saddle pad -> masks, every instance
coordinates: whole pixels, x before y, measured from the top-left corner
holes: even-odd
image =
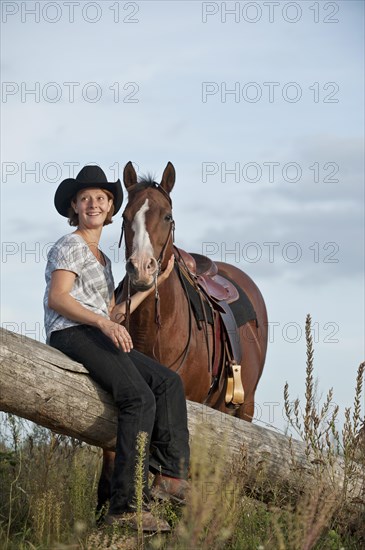
[[[223,276],[230,281],[234,285],[238,291],[239,295],[239,299],[236,301],[229,304],[236,321],[238,327],[242,326],[252,320],[256,320],[256,326],[258,322],[256,313],[252,304],[246,293],[244,291],[235,281],[226,275]]]
[[[205,314],[205,318],[203,311],[201,301],[198,293],[194,287],[188,279],[184,275],[184,271],[177,268],[177,272],[179,275],[183,286],[186,290],[194,313],[194,315],[197,321],[204,321],[206,317],[208,324],[213,325],[213,317],[212,313],[211,308],[208,303],[204,299]]]

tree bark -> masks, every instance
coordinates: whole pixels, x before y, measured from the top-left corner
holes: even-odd
[[[111,397],[89,377],[85,368],[57,350],[24,336],[0,328],[0,410],[25,418],[59,433],[77,438],[89,444],[114,450],[117,418],[117,412]],[[188,401],[189,430],[192,438],[204,438],[207,446],[224,454],[229,459],[239,460],[244,458],[246,467],[254,473],[264,468],[272,481],[293,486],[293,481],[299,471],[302,479],[313,480],[313,474],[319,463],[312,457],[307,458],[305,444],[269,430],[195,403]],[[335,491],[340,491],[343,485],[344,461],[338,457],[327,477]],[[352,497],[363,498],[364,484],[364,471],[360,469],[351,487]]]

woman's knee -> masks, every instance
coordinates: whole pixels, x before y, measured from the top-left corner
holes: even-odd
[[[154,394],[147,385],[141,385],[140,387],[131,389],[129,389],[126,393],[125,388],[120,388],[115,392],[114,399],[119,409],[127,409],[131,411],[141,411],[145,414],[154,417],[156,410],[156,402]]]
[[[156,410],[156,400],[154,395],[150,388],[147,385],[141,395],[141,405],[144,411],[146,411],[146,414],[150,414],[154,417]]]
[[[182,380],[180,376],[175,372],[168,369],[167,368],[166,379],[166,386],[172,389],[177,392],[180,392],[184,394],[184,389]]]

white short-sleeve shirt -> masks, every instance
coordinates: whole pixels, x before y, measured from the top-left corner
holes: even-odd
[[[52,272],[58,269],[72,271],[77,275],[70,295],[78,301],[86,308],[109,319],[109,308],[114,290],[114,281],[112,273],[110,260],[104,253],[105,267],[100,263],[92,253],[88,245],[80,235],[73,233],[62,237],[53,245],[48,254],[45,274],[46,286],[43,303],[44,307],[44,321],[47,340],[49,344],[51,332],[81,324],[64,317],[48,306],[48,295]]]

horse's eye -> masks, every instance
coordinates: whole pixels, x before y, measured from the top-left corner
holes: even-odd
[[[164,219],[165,219],[165,221],[171,222],[173,218],[172,219],[172,214],[167,214]]]

